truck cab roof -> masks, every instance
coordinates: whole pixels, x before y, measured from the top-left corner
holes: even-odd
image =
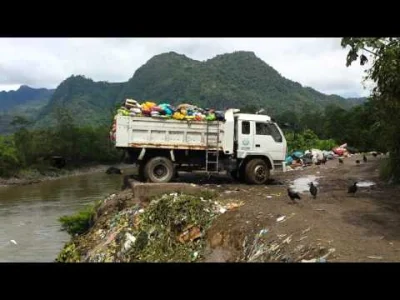
[[[234,116],[238,118],[238,120],[254,121],[269,122],[271,121],[271,117],[267,115],[255,114],[239,113],[234,114]]]

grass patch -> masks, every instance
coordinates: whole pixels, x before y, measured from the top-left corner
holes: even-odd
[[[95,214],[95,204],[91,204],[93,205],[89,205],[82,210],[73,215],[67,216],[63,216],[58,219],[61,224],[61,230],[65,231],[72,236],[80,235],[88,231],[91,227],[93,218]]]

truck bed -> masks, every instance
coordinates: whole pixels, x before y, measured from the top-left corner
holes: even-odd
[[[208,121],[193,121],[166,119],[146,117],[117,116],[116,125],[116,147],[121,148],[131,147],[142,148],[153,148],[199,150],[212,149],[217,150],[222,150],[222,143],[224,135],[224,122],[218,121],[206,122]],[[208,146],[207,143],[207,125],[208,127]],[[219,134],[219,141],[218,146],[216,145]]]

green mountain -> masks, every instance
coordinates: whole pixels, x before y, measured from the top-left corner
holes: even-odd
[[[41,111],[48,103],[55,90],[42,88],[38,89],[33,88],[23,85],[18,90],[9,92],[3,91],[0,92],[0,134],[7,134],[13,132],[14,128],[10,124],[15,116],[20,116],[30,121],[35,121]]]
[[[327,95],[283,77],[273,68],[256,56],[253,52],[240,51],[232,53],[220,55],[202,62],[191,59],[183,55],[172,52],[156,55],[139,68],[127,82],[121,83],[96,82],[83,76],[72,76],[63,81],[53,93],[48,104],[42,108],[37,118],[37,126],[48,126],[54,124],[57,117],[57,110],[60,108],[69,110],[77,123],[81,125],[88,124],[94,125],[109,124],[111,117],[111,113],[117,103],[122,103],[127,97],[142,101],[168,102],[172,104],[190,103],[203,107],[213,107],[217,109],[225,109],[230,107],[241,108],[248,106],[253,106],[266,109],[269,114],[276,115],[286,111],[300,112],[307,110],[319,110],[330,104],[335,104],[346,109],[364,102],[365,98],[354,98],[348,99],[335,95]]]
[[[161,54],[154,57],[136,71],[134,75],[124,86],[123,90],[119,96],[119,100],[129,97],[142,100],[149,99],[174,103],[190,102],[205,107],[214,107],[221,109],[232,107],[241,107],[248,105],[262,107],[272,114],[278,114],[286,110],[292,110],[296,111],[323,108],[329,104],[335,104],[344,108],[348,108],[359,103],[359,101],[349,100],[336,95],[327,95],[307,87],[303,87],[299,84],[283,77],[274,69],[259,58],[252,52],[241,51],[217,56],[204,62],[197,61],[173,52]]]
[[[43,103],[49,100],[51,96],[54,92],[54,89],[47,89],[43,88],[37,89],[24,85],[22,85],[18,90],[14,91],[8,91],[10,92],[2,91],[0,93],[0,112],[7,112],[15,108],[20,108],[24,105],[32,102]]]
[[[123,86],[123,83],[96,82],[83,76],[73,76],[66,79],[57,87],[48,104],[41,110],[36,123],[36,127],[44,127],[53,125],[57,118],[57,111],[59,108],[68,110],[71,114],[74,120],[77,125],[98,125],[110,123],[117,96]]]

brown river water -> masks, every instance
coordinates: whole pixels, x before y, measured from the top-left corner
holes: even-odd
[[[0,262],[53,262],[64,245],[70,238],[68,234],[60,230],[61,226],[57,219],[64,215],[72,214],[80,210],[83,206],[105,197],[120,190],[122,182],[122,175],[110,175],[100,172],[64,178],[39,183],[34,185],[0,187]]]

